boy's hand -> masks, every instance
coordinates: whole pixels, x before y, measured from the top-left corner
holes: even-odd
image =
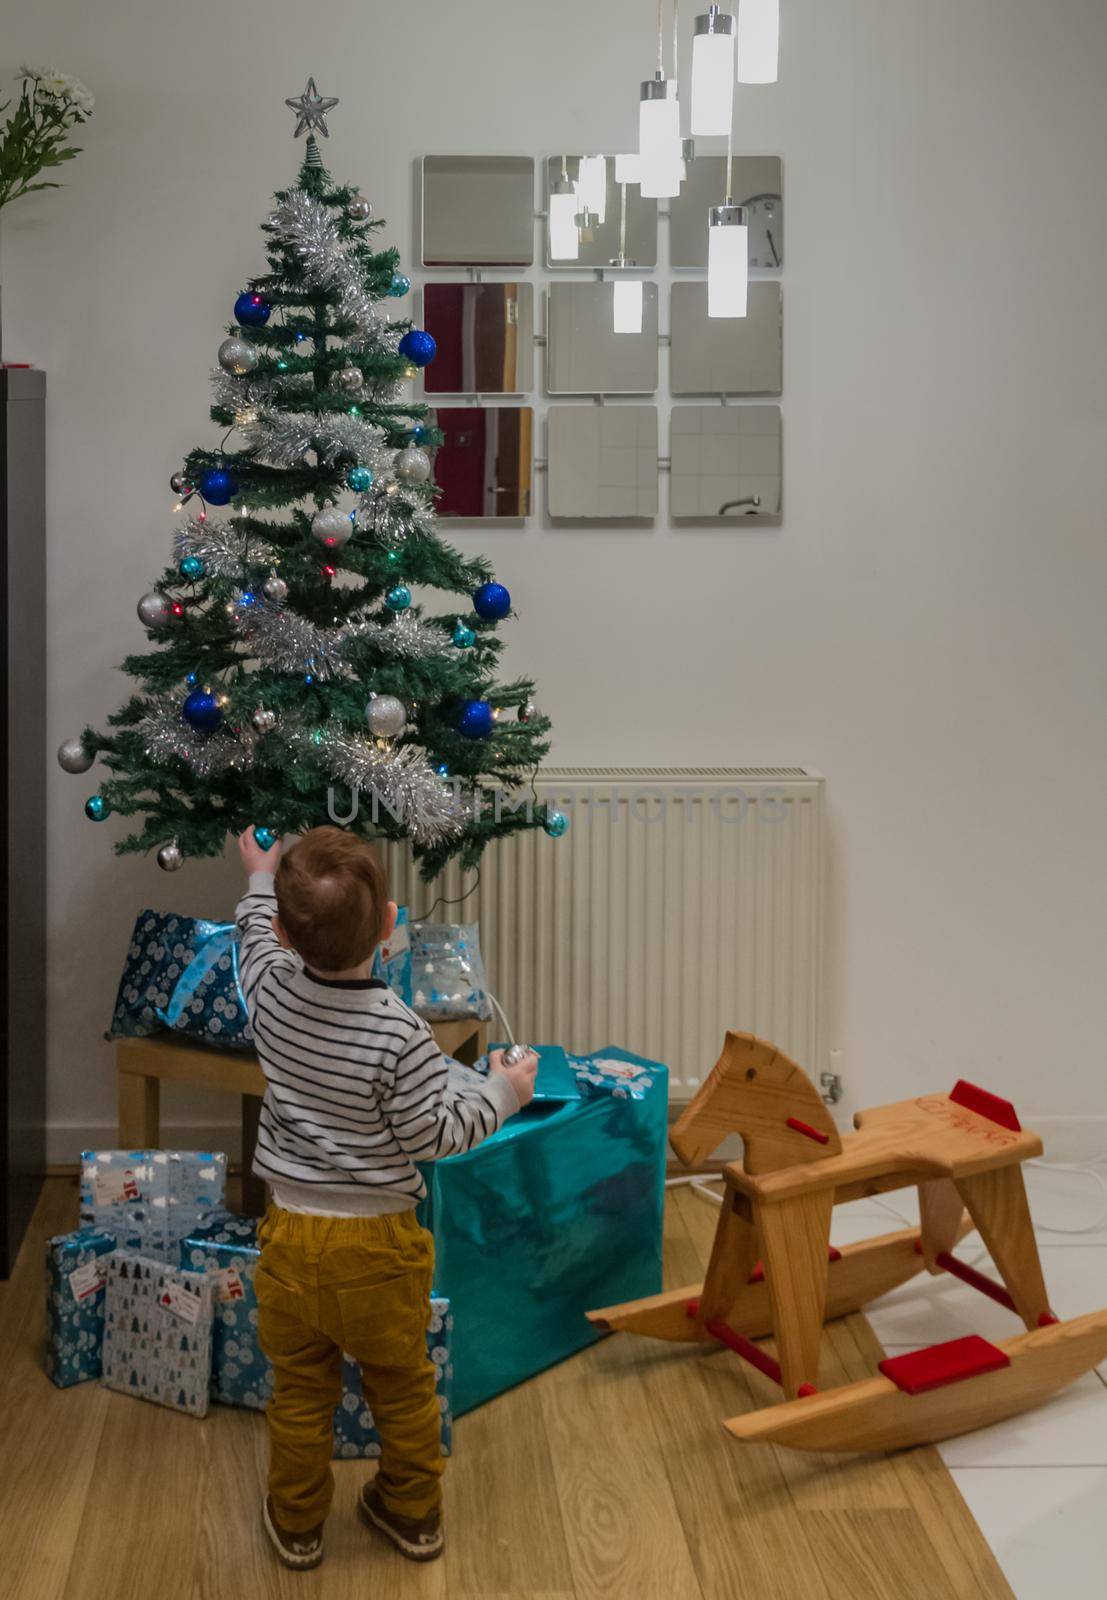
[[[508,1066],[503,1065],[503,1049],[492,1051],[489,1056],[489,1070],[506,1078],[511,1084],[516,1094],[521,1109],[533,1101],[535,1082],[538,1065],[538,1055],[530,1050],[521,1061]]]
[[[254,837],[254,825],[250,826],[237,839],[241,861],[248,876],[256,872],[266,872],[275,873],[281,854],[281,840],[277,840],[265,851]]]

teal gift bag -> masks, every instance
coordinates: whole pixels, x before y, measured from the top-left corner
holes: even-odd
[[[592,1058],[567,1058],[562,1051],[539,1048],[544,1094],[476,1149],[423,1167],[428,1192],[419,1215],[436,1239],[435,1292],[451,1301],[454,1318],[454,1413],[456,1417],[595,1341],[599,1336],[585,1319],[586,1310],[659,1292],[661,1285],[665,1162],[667,1142],[667,1068],[613,1048],[594,1056],[638,1065],[636,1096],[624,1093],[622,1080],[611,1077],[611,1093],[585,1080]]]

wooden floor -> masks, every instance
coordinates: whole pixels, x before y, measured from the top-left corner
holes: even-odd
[[[204,1422],[105,1390],[94,1382],[59,1392],[37,1365],[42,1323],[42,1239],[76,1223],[76,1182],[50,1179],[12,1281],[0,1287],[0,1593],[22,1600],[256,1600],[256,1596],[319,1600],[451,1596],[462,1600],[961,1600],[1012,1594],[936,1452],[925,1449],[890,1457],[807,1457],[766,1446],[740,1446],[723,1435],[720,1419],[770,1399],[770,1385],[743,1369],[737,1357],[617,1335],[460,1420],[446,1480],[446,1555],[426,1568],[408,1563],[369,1535],[354,1517],[354,1501],[366,1464],[336,1462],[337,1491],[322,1568],[302,1575],[279,1569],[259,1528],[258,1510],[266,1456],[264,1420],[255,1413],[215,1406]],[[715,1220],[714,1208],[680,1188],[670,1193],[666,1232],[666,1283],[675,1286],[701,1277]],[[880,1353],[864,1319],[852,1317],[828,1329],[821,1382],[828,1385],[869,1372]]]

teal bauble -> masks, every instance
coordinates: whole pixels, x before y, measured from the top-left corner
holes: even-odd
[[[94,821],[102,821],[111,815],[111,808],[102,794],[94,794],[86,800],[84,809],[87,817]]]
[[[384,604],[391,612],[400,613],[408,609],[412,602],[411,590],[405,584],[397,584],[388,590],[384,598]]]
[[[348,472],[346,480],[347,486],[353,491],[359,493],[367,492],[372,486],[374,479],[371,470],[363,466],[356,466]]]
[[[557,810],[547,810],[543,825],[545,832],[552,838],[559,838],[567,832],[569,825],[569,819],[565,814]]]
[[[260,849],[267,852],[276,843],[278,835],[276,830],[263,826],[254,826],[254,840]]]
[[[395,273],[392,279],[388,291],[389,297],[400,298],[406,295],[411,290],[411,281],[405,274]]]
[[[473,646],[476,636],[473,630],[458,620],[453,633],[453,644],[460,649],[467,649]]]
[[[197,580],[204,575],[204,563],[197,555],[188,555],[182,559],[179,565],[179,569],[182,576],[191,581]]]

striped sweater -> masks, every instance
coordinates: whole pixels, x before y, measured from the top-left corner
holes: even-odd
[[[497,1074],[460,1086],[424,1022],[379,980],[335,981],[315,977],[296,954],[281,947],[271,927],[277,909],[271,873],[253,873],[246,894],[237,907],[242,988],[266,1086],[252,1171],[274,1186],[275,1200],[292,1208],[360,1215],[411,1209],[426,1191],[416,1163],[471,1149],[519,1108],[511,1082]]]

